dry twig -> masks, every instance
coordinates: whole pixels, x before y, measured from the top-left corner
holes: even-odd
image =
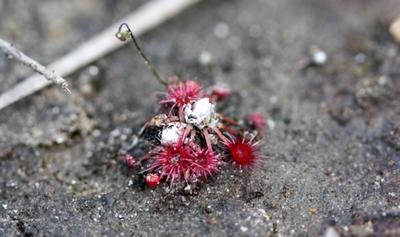
[[[116,29],[124,22],[134,26],[133,33],[137,36],[155,27],[165,21],[175,16],[190,6],[201,0],[154,0],[140,8],[136,11],[112,25],[108,28],[60,59],[47,66],[49,68],[58,72],[60,76],[65,76],[117,49],[127,42],[121,42],[114,37]],[[0,110],[9,105],[47,86],[52,83],[43,78],[39,75],[35,74],[18,84],[13,88],[0,95]]]
[[[55,72],[48,69],[25,54],[16,48],[10,43],[0,38],[0,48],[8,57],[13,58],[18,61],[31,68],[38,73],[51,82],[52,82],[60,86],[65,90],[70,93],[71,93],[69,89],[68,90],[68,85],[64,78],[58,76]]]

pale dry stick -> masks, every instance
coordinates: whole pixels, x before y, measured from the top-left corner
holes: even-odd
[[[124,22],[130,25],[134,26],[133,33],[137,36],[155,27],[165,21],[175,16],[187,8],[202,0],[155,0],[146,4],[131,14],[115,23],[105,30],[89,40],[71,52],[48,66],[49,68],[58,72],[60,76],[65,76],[119,48],[128,42],[120,42],[114,35],[117,28]],[[26,79],[1,95],[0,96],[0,110],[9,105],[49,85],[50,82],[36,74]]]
[[[68,85],[64,78],[58,75],[53,71],[48,69],[16,48],[10,43],[0,38],[0,50],[4,52],[7,56],[16,60],[22,63],[28,67],[29,67],[41,75],[45,78],[51,83],[51,82],[56,84],[60,86],[66,91],[69,93],[71,93],[69,89],[68,90]]]

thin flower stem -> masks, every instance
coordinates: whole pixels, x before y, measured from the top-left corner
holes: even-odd
[[[186,138],[189,134],[193,128],[191,125],[187,125],[183,133],[179,142],[178,146],[180,146],[184,143]]]
[[[213,130],[222,141],[227,144],[231,143],[231,142],[227,137],[223,135],[221,131],[216,127],[211,128],[213,129]]]
[[[162,84],[166,86],[167,85],[168,85],[167,81],[161,78],[161,77],[156,69],[146,56],[141,48],[138,43],[135,37],[128,24],[126,23],[122,23],[120,26],[116,35],[116,37],[122,41],[124,41],[128,38],[126,38],[126,33],[127,32],[123,31],[123,27],[125,27],[136,49],[139,54],[144,60],[146,64],[149,69],[153,74],[156,79]]]
[[[221,119],[229,124],[237,126],[239,126],[238,122],[237,122],[231,118],[224,115],[220,114]]]
[[[213,152],[212,146],[208,131],[208,128],[204,128],[202,131],[207,145],[207,149],[211,152]]]
[[[185,122],[184,117],[185,119],[184,112],[184,106],[180,106],[178,112],[178,114],[180,121],[184,123]]]
[[[237,136],[238,134],[238,132],[233,130],[233,129],[225,125],[222,125],[222,129],[234,136]]]

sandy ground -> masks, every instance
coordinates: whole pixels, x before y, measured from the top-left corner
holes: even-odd
[[[236,93],[222,108],[233,116],[241,117],[254,110],[268,116],[269,126],[263,144],[263,152],[268,158],[264,164],[250,173],[231,168],[199,185],[191,194],[181,191],[169,192],[166,185],[153,189],[145,188],[138,173],[133,173],[116,159],[119,151],[133,148],[137,141],[136,134],[145,120],[155,113],[156,92],[162,89],[152,77],[137,54],[129,47],[117,51],[67,78],[75,92],[68,98],[59,88],[51,87],[0,111],[0,236],[321,236],[400,236],[400,60],[399,47],[388,32],[389,24],[400,12],[399,1],[313,0],[207,0],[140,38],[144,50],[164,75],[174,75],[197,80],[208,86],[219,83],[227,84]],[[147,1],[76,0],[50,1],[1,0],[0,5],[0,36],[13,42],[28,54],[43,63],[49,63]],[[0,57],[0,93],[29,75],[29,70],[5,57]],[[328,57],[323,65],[306,65],[312,46],[322,49]],[[211,54],[210,63],[200,59]]]

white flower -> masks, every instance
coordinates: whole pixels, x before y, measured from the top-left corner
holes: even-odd
[[[174,144],[180,141],[183,131],[186,125],[182,123],[176,122],[177,123],[172,123],[168,124],[165,128],[164,127],[161,133],[161,144],[163,145]]]
[[[184,110],[184,115],[186,123],[195,125],[196,126],[201,129],[207,126],[215,126],[215,125],[217,121],[215,111],[215,105],[210,102],[209,98],[202,98],[193,103],[193,105],[191,104],[186,105],[185,109]]]

